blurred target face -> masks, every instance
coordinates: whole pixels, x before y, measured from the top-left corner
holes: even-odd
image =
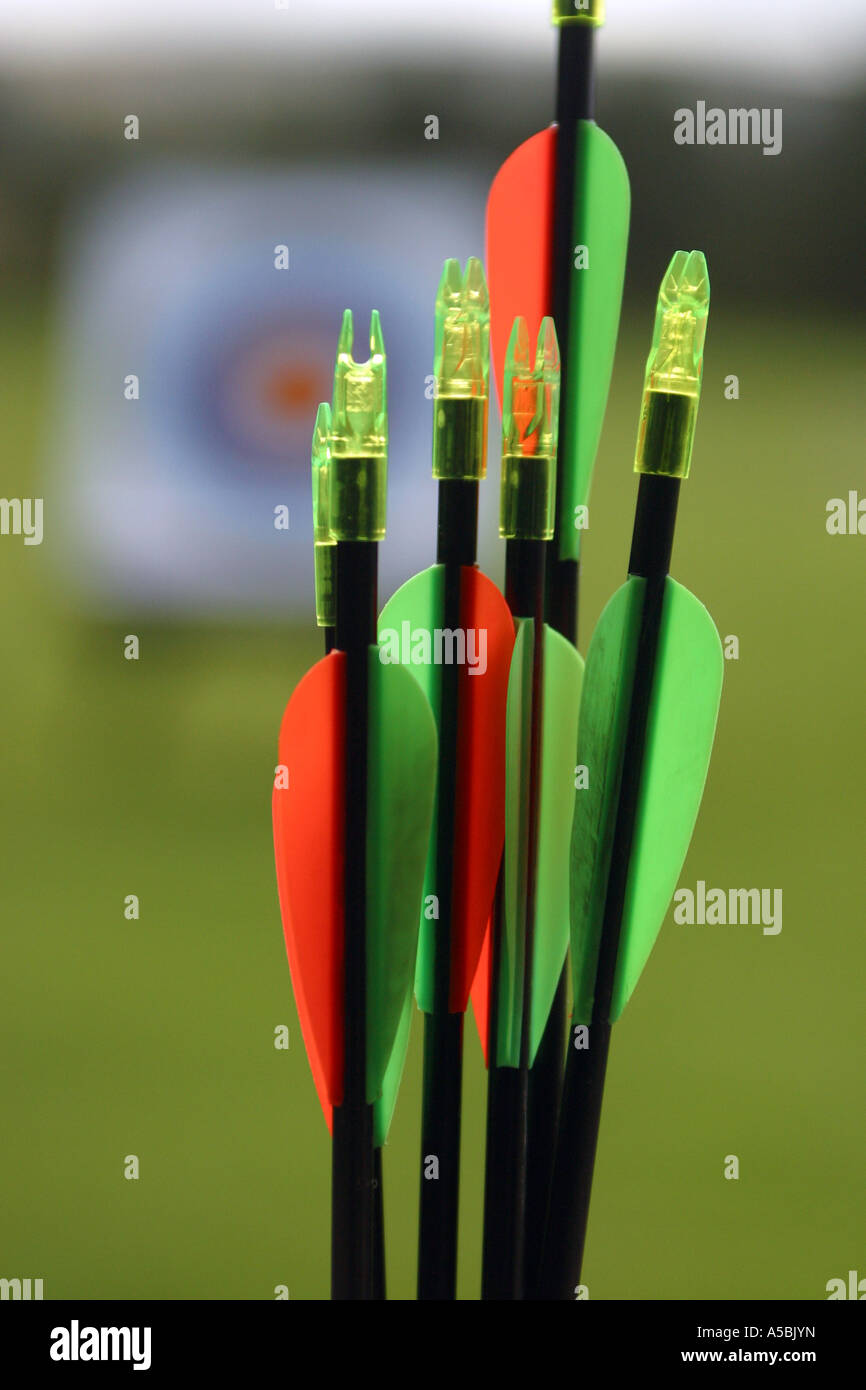
[[[286,459],[302,456],[319,401],[330,399],[331,385],[329,369],[333,335],[317,331],[300,335],[296,327],[277,323],[268,325],[215,355],[203,379],[200,403],[203,416],[212,423],[219,440],[227,444],[230,456],[244,467],[284,472]]]
[[[356,186],[352,240],[335,236],[340,180],[294,176],[196,173],[183,180],[174,172],[126,183],[79,214],[69,233],[62,338],[63,424],[55,451],[68,501],[67,548],[75,587],[89,606],[276,613],[309,617],[312,607],[310,443],[318,403],[331,398],[334,357],[343,310],[354,310],[356,360],[367,358],[370,309],[380,309],[387,347],[391,454],[387,541],[381,553],[383,593],[432,558],[433,536],[429,529],[431,404],[426,385],[432,366],[433,312],[441,262],[480,233],[481,223],[458,190],[426,183],[422,198],[406,201],[406,179],[389,171]],[[289,508],[289,530],[275,527],[275,509]],[[288,248],[288,268],[280,268],[280,246]]]

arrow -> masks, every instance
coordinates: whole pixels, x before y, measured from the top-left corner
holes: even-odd
[[[624,1009],[652,948],[681,870],[699,809],[712,748],[721,691],[723,659],[719,636],[707,611],[691,593],[668,576],[680,483],[688,476],[698,407],[710,285],[702,252],[676,252],[661,285],[647,370],[635,465],[640,479],[627,581],[612,598],[596,626],[587,657],[577,761],[588,769],[589,786],[576,792],[573,830],[571,897],[574,1030],[568,1056],[540,1283],[542,1298],[572,1299],[579,1284],[611,1028]]]
[[[482,264],[470,257],[462,274],[457,260],[446,260],[436,300],[433,474],[438,484],[437,563],[405,584],[385,606],[378,625],[384,655],[387,637],[393,640],[395,659],[405,661],[429,700],[438,728],[438,790],[426,877],[415,990],[425,1023],[418,1274],[418,1300],[455,1298],[458,1221],[463,1019],[493,898],[504,838],[505,716],[508,675],[514,636],[510,612],[498,589],[476,568],[478,487],[486,472],[489,365],[489,302]]]
[[[530,1076],[561,973],[568,944],[568,858],[573,797],[573,749],[576,742],[582,663],[574,647],[543,622],[546,551],[553,536],[560,359],[552,319],[543,319],[533,353],[525,319],[516,318],[507,355],[503,400],[503,448],[500,533],[506,540],[506,597],[515,619],[516,639],[509,680],[506,737],[505,847],[486,960],[487,978],[477,982],[474,999],[489,1069],[482,1298],[523,1298]],[[563,741],[570,752],[561,758]]]
[[[605,18],[603,0],[554,0],[552,18],[559,31],[556,124],[525,141],[504,161],[491,186],[487,212],[487,254],[490,280],[492,348],[500,402],[502,398],[505,353],[514,317],[525,316],[532,337],[545,316],[553,315],[561,350],[561,402],[554,544],[548,548],[545,613],[548,624],[576,647],[580,540],[588,518],[587,503],[612,371],[623,288],[630,206],[628,177],[622,157],[611,139],[594,123],[594,34]],[[527,1268],[537,1267],[553,1157],[567,1023],[564,971],[531,1077],[527,1237]]]
[[[315,596],[317,625],[324,630],[325,655],[329,654],[334,647],[336,614],[336,597],[334,568],[335,542],[330,531],[330,458],[331,412],[328,403],[322,403],[319,407],[314,428],[311,462],[312,466]],[[375,1194],[372,1243],[373,1297],[382,1301],[386,1296],[382,1145],[375,1145],[373,1156],[373,1179]]]
[[[332,1299],[369,1299],[384,1287],[375,1245],[378,1203],[375,1153],[387,1136],[408,1041],[419,910],[432,812],[436,759],[436,729],[425,698],[406,671],[381,663],[376,638],[377,545],[384,535],[387,462],[386,364],[378,313],[371,318],[369,361],[357,364],[352,357],[352,317],[347,310],[338,343],[332,414],[320,406],[313,448],[314,506],[318,618],[333,649],[303,677],[287,704],[280,729],[279,762],[273,797],[274,842],[281,912],[299,1017],[317,1091],[332,1134]]]

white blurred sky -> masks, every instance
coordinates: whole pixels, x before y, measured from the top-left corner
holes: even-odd
[[[0,9],[0,63],[6,67],[61,62],[121,51],[142,56],[169,51],[207,56],[217,53],[285,55],[288,65],[310,51],[327,51],[362,63],[376,55],[411,53],[443,61],[467,44],[477,62],[486,48],[518,49],[541,56],[554,50],[548,0],[394,0],[279,0],[288,7],[278,9],[274,0],[75,0],[3,0]],[[823,90],[862,75],[866,50],[866,0],[837,0],[821,5],[811,0],[609,0],[604,37],[604,61],[611,66],[651,65],[667,69],[678,63],[744,68]]]

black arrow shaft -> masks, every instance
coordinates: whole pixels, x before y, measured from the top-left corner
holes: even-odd
[[[454,906],[455,820],[457,795],[460,669],[455,663],[441,667],[441,687],[435,836],[436,890],[439,915],[435,927],[433,1011],[424,1018],[424,1063],[419,1223],[418,1300],[454,1300],[456,1291],[461,1115],[463,1013],[451,1013],[452,957],[452,925]],[[476,564],[478,482],[459,479],[441,479],[438,485],[437,563],[444,567],[443,627],[456,632],[461,624],[461,568]]]
[[[550,1206],[546,1228],[539,1293],[543,1299],[571,1300],[580,1281],[610,1039],[610,1013],[633,843],[666,580],[669,570],[680,484],[678,479],[643,475],[640,481],[628,574],[645,580],[629,715],[623,748],[620,784],[604,908],[588,1047],[568,1049]]]
[[[336,608],[335,649],[345,654],[346,684],[345,723],[345,827],[343,1012],[344,1024],[343,1101],[333,1112],[332,1188],[332,1300],[368,1300],[374,1296],[373,1249],[377,1188],[374,1170],[373,1107],[367,1100],[366,1071],[366,877],[369,646],[376,643],[377,546],[374,542],[350,541],[336,543]]]
[[[491,1011],[488,1049],[489,1063],[482,1286],[483,1300],[521,1300],[525,1291],[525,1252],[528,1182],[530,1068],[529,1064],[532,979],[537,883],[538,837],[544,666],[544,574],[548,541],[508,541],[506,556],[506,599],[514,617],[532,619],[533,647],[529,725],[528,792],[524,918],[518,936],[524,950],[519,1055],[517,1067],[497,1064],[500,973],[504,925],[503,872],[500,876],[492,920]],[[520,845],[506,845],[506,852],[521,853]]]
[[[384,1300],[386,1296],[386,1275],[384,1225],[383,1174],[382,1153],[381,1148],[377,1146],[374,1150],[373,1161],[373,1179],[375,1187],[375,1203],[373,1217],[372,1258],[373,1262],[372,1295],[375,1300]],[[335,627],[328,626],[323,629],[325,655],[330,654],[335,644]]]
[[[560,385],[560,443],[564,437],[564,416],[569,407],[569,335],[573,278],[573,215],[575,188],[577,122],[594,117],[594,29],[588,25],[563,25],[559,32],[556,119],[558,129],[555,181],[552,291],[554,320],[561,352]],[[529,1079],[525,1271],[527,1289],[531,1292],[538,1270],[554,1160],[568,1028],[567,1001],[567,967],[564,967]],[[557,468],[555,542],[548,547],[546,591],[546,619],[550,626],[577,647],[578,633],[579,561],[559,558],[559,539],[574,521],[564,514],[564,470]]]
[[[553,314],[561,356],[560,379],[560,443],[564,437],[563,420],[570,407],[570,325],[574,284],[573,263],[573,226],[576,177],[577,126],[580,120],[592,120],[594,109],[594,31],[591,25],[576,24],[561,26],[559,38],[556,113],[557,126],[552,266],[552,296]],[[547,612],[550,625],[577,646],[578,561],[560,559],[559,539],[573,524],[573,518],[564,514],[565,479],[563,468],[557,468],[555,542],[548,554]]]

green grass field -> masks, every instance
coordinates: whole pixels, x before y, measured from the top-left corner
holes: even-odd
[[[320,652],[316,633],[221,626],[99,625],[72,609],[54,565],[50,490],[43,547],[0,538],[3,904],[2,1276],[43,1277],[46,1298],[270,1299],[283,1283],[293,1299],[328,1296],[329,1144],[302,1047],[282,939],[272,863],[270,793],[279,718],[293,684]],[[866,975],[863,884],[866,537],[828,537],[825,502],[864,484],[857,324],[737,317],[718,305],[711,320],[692,480],[684,488],[673,572],[706,602],[722,634],[739,636],[740,659],[728,663],[715,759],[682,884],[782,888],[784,929],[667,925],[614,1038],[585,1271],[591,1298],[824,1298],[827,1280],[864,1266],[863,980]],[[601,607],[625,573],[635,482],[630,470],[648,324],[625,324],[595,483],[584,559],[583,646]],[[39,496],[53,395],[48,315],[13,301],[0,320],[0,412],[5,496]],[[390,1295],[413,1297],[420,1085],[419,1019],[385,1165]],[[485,1080],[471,1024],[467,1024],[461,1297],[478,1297]],[[122,660],[122,635],[140,633],[141,660]],[[140,921],[124,920],[124,897],[140,895]],[[723,378],[739,375],[740,400],[724,400]],[[277,1024],[290,1026],[288,1053],[272,1046]],[[123,1179],[127,1154],[139,1156],[140,1180]],[[722,1176],[727,1154],[739,1156],[739,1181]]]

